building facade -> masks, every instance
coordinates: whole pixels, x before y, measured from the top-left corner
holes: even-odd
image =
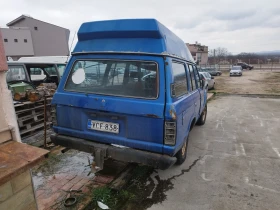
[[[187,43],[186,44],[192,55],[195,61],[197,61],[199,65],[204,65],[208,63],[208,46],[202,45],[200,43],[196,42],[195,44],[191,44]]]
[[[23,15],[10,22],[6,25],[10,28],[1,28],[2,35],[6,56],[17,60],[21,57],[30,56],[65,56],[69,55],[69,48],[68,44],[70,32],[69,30],[52,24],[41,21],[25,15]]]

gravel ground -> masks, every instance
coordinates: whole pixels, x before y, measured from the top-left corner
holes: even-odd
[[[242,77],[230,77],[229,72],[225,72],[220,76],[215,77],[215,88],[212,92],[214,91],[218,93],[241,94],[255,94],[276,95],[280,95],[280,71],[262,71],[252,70],[254,71],[244,70]]]

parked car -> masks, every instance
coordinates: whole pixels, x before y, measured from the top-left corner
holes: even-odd
[[[222,75],[222,72],[217,70],[214,68],[200,68],[200,72],[207,72],[212,76],[218,76]]]
[[[210,90],[210,89],[214,89],[215,83],[214,77],[212,76],[207,72],[199,72],[201,79],[205,81],[206,83],[206,88]]]
[[[232,66],[230,72],[230,76],[242,76],[242,67],[240,66]]]
[[[235,65],[237,66],[241,66],[243,70],[244,69],[248,69],[251,70],[255,67],[253,66],[243,62],[239,62]]]
[[[162,169],[166,169],[176,163],[181,165],[185,160],[187,155],[188,137],[194,125],[202,125],[206,122],[207,108],[207,91],[204,87],[204,81],[200,79],[196,65],[184,42],[155,19],[131,19],[127,20],[118,20],[91,22],[83,23],[78,32],[78,41],[67,67],[52,101],[53,112],[53,129],[55,134],[51,135],[51,139],[55,144],[91,153],[95,156],[96,166],[102,169],[104,160],[108,158],[126,162],[132,162],[149,165]],[[123,68],[123,73],[110,74],[119,68]],[[97,76],[93,78],[89,77],[90,72]]]
[[[42,83],[54,83],[58,84],[63,74],[66,64],[68,57],[66,56],[46,56],[44,57],[25,57],[21,58],[17,61],[8,61],[8,65],[7,80],[8,83],[14,81],[22,80],[27,81],[31,83],[36,87]]]

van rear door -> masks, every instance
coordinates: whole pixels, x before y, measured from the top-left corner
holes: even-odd
[[[57,92],[54,97],[53,103],[57,105],[57,126],[53,127],[57,133],[95,141],[108,144],[113,144],[150,151],[161,153],[163,145],[164,123],[165,91],[164,76],[164,61],[162,57],[142,56],[131,56],[115,56],[111,58],[98,58],[95,56],[89,55],[77,60],[73,56],[66,69]],[[83,81],[77,81],[82,78]]]

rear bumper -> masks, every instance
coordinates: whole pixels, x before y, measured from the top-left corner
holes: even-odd
[[[242,73],[230,73],[230,76],[242,76]]]
[[[128,162],[143,164],[155,167],[163,170],[168,168],[173,165],[174,165],[177,160],[177,158],[150,152],[138,150],[130,148],[121,148],[105,144],[102,144],[87,140],[68,136],[56,134],[51,134],[51,141],[57,145],[60,145],[65,147],[82,151],[89,153],[93,153],[97,149],[101,149],[105,151],[105,158],[110,158],[121,161]]]

